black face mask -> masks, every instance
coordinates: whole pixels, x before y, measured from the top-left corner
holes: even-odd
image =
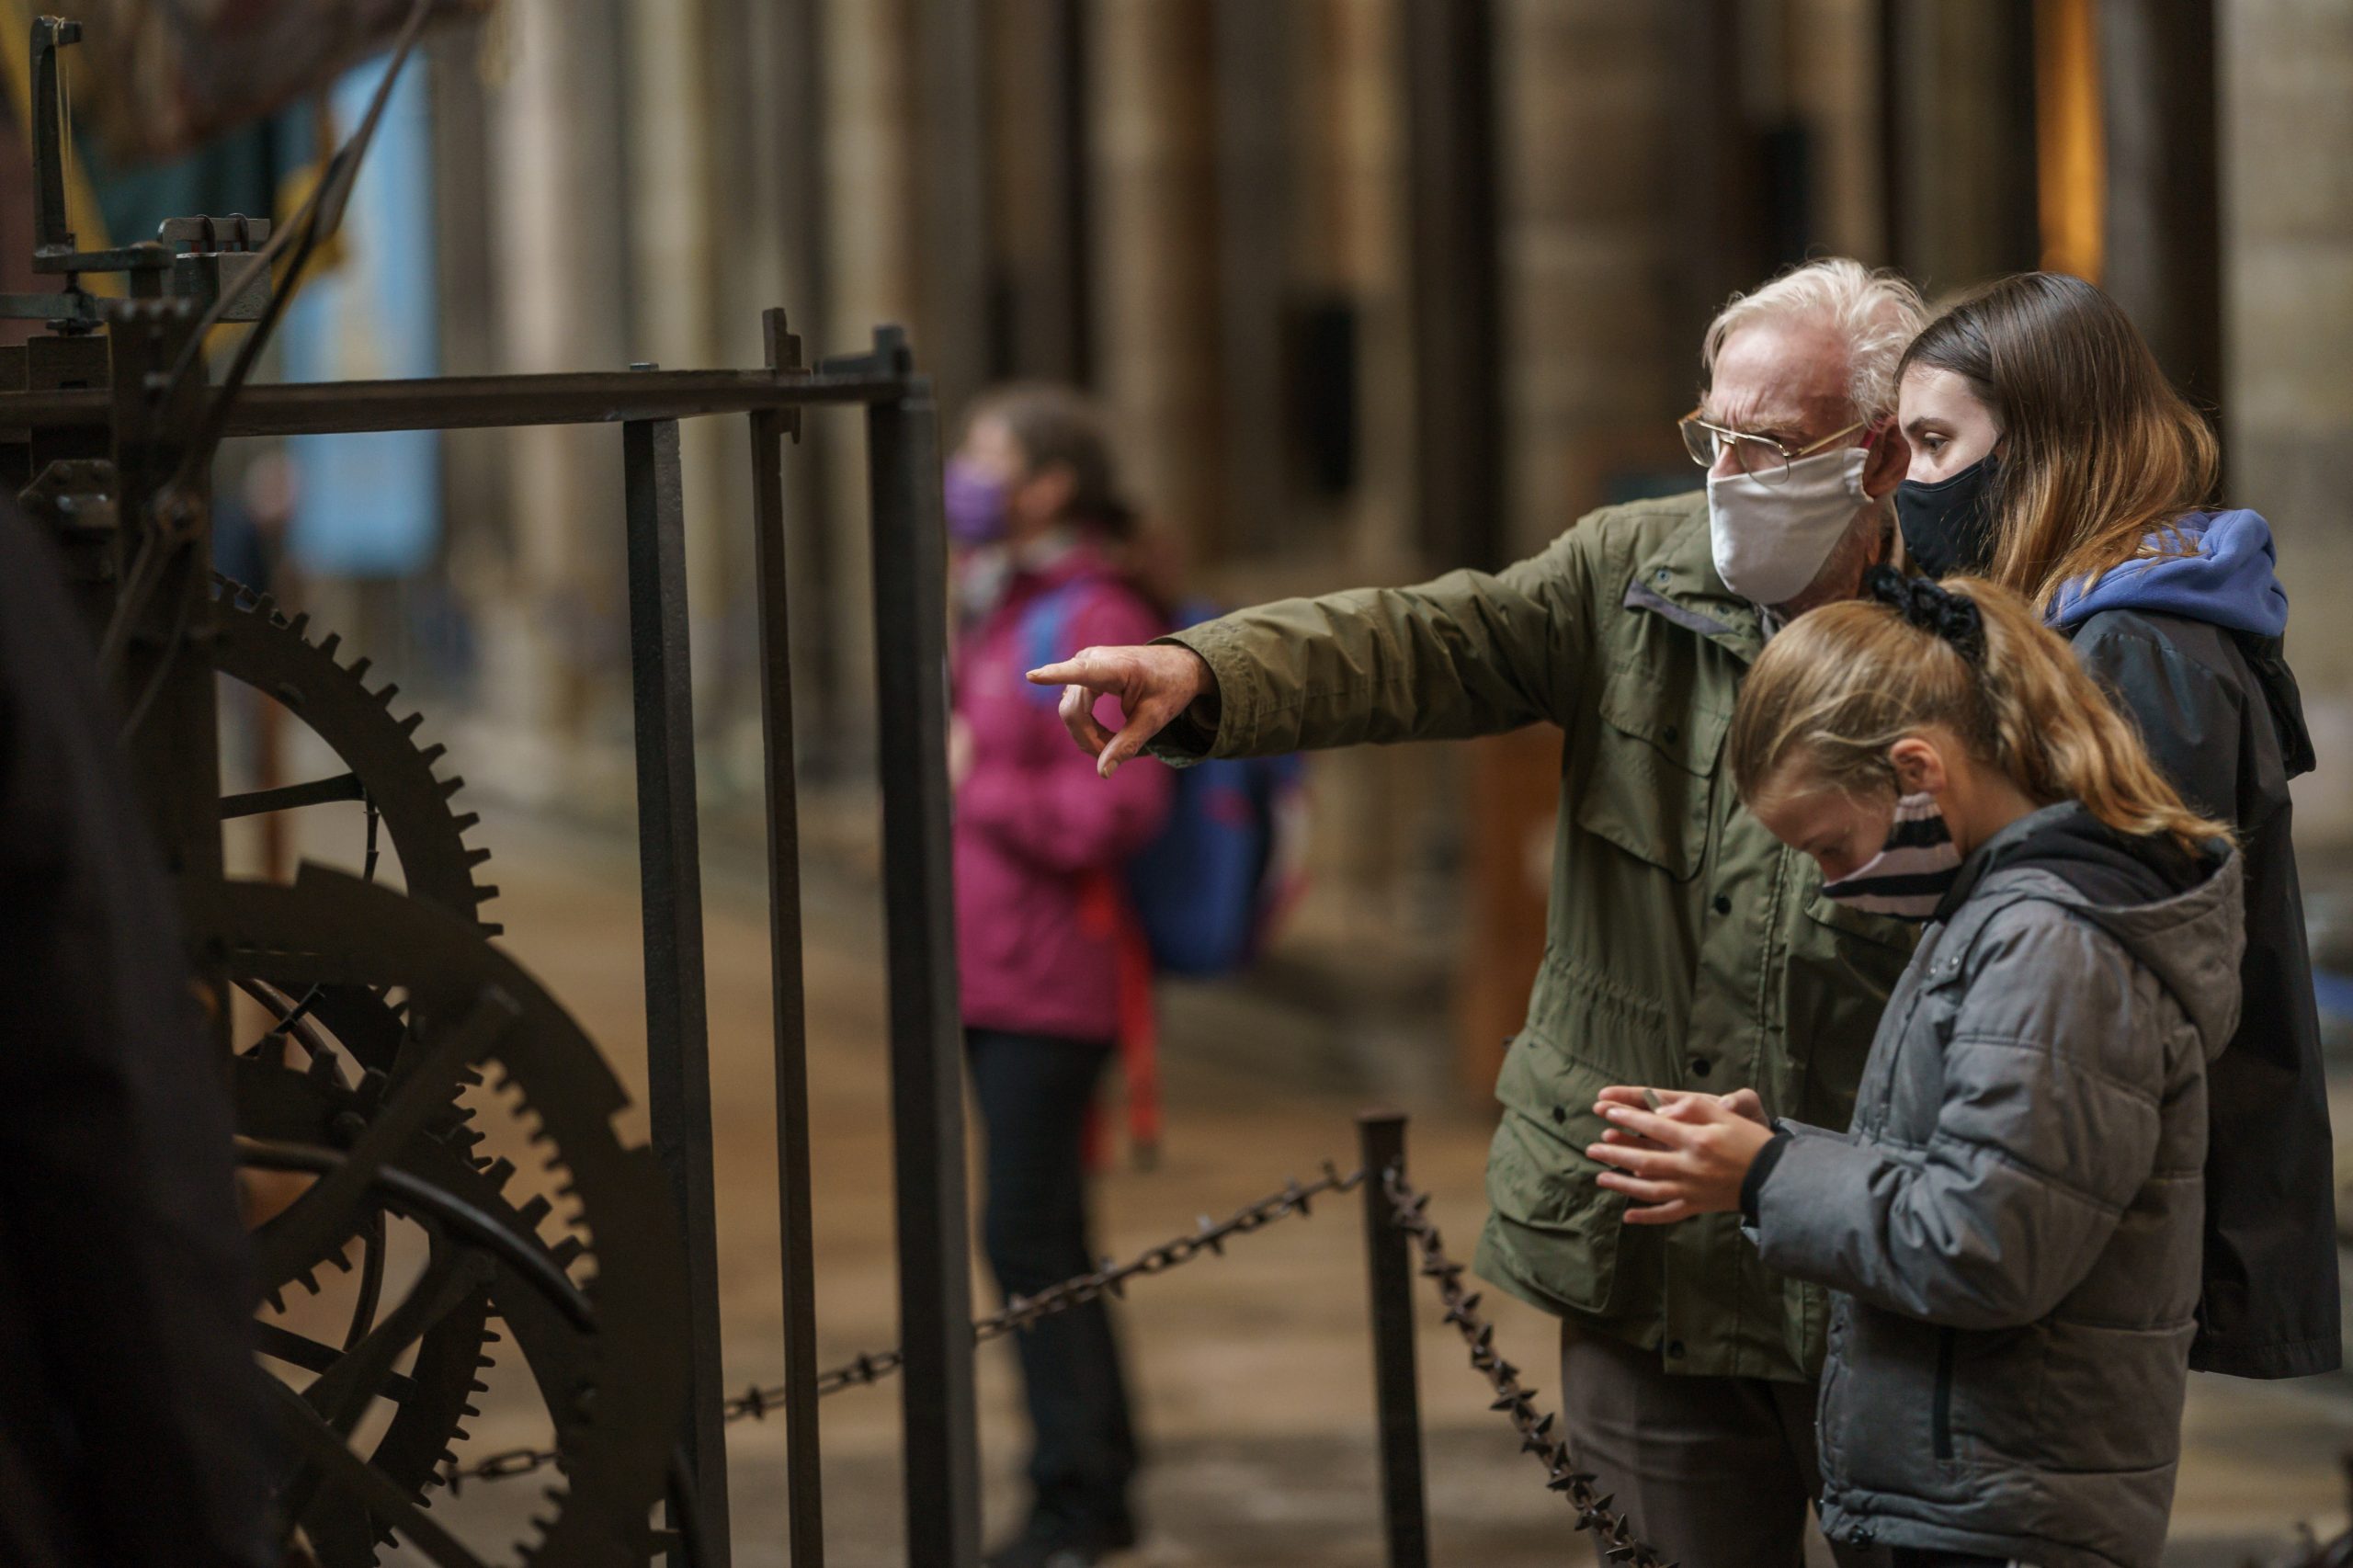
[[[1944,481],[1926,483],[1904,480],[1895,490],[1895,506],[1910,562],[1934,579],[1956,574],[1982,574],[1993,566],[1995,522],[1989,502],[1999,475],[1999,460],[1992,453]]]

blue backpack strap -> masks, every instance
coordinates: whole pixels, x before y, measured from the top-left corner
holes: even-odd
[[[1069,630],[1074,619],[1079,592],[1091,585],[1096,579],[1082,577],[1062,584],[1041,595],[1024,609],[1016,642],[1021,664],[1017,675],[1061,660],[1073,651],[1069,646]],[[1059,702],[1061,688],[1033,686],[1027,687],[1031,699],[1046,707]]]

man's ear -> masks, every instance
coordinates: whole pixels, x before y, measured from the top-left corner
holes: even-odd
[[[1890,761],[1894,770],[1900,795],[1924,794],[1941,795],[1949,785],[1949,778],[1942,756],[1933,743],[1919,735],[1902,738],[1890,748]]]
[[[1908,472],[1911,456],[1907,441],[1892,419],[1883,427],[1872,446],[1862,481],[1865,494],[1875,500],[1891,494]]]

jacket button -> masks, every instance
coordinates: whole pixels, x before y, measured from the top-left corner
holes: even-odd
[[[1676,726],[1671,724],[1665,727],[1661,733],[1665,742],[1671,744],[1677,743],[1679,738],[1679,729]]]
[[[1654,572],[1654,580],[1662,584],[1666,583],[1670,577],[1670,571],[1665,568],[1661,568]]]
[[[1732,913],[1733,903],[1728,895],[1720,893],[1712,900],[1712,907],[1718,915],[1727,915]]]
[[[1683,1342],[1678,1339],[1670,1341],[1666,1346],[1666,1355],[1671,1358],[1682,1358],[1685,1355],[1685,1346]]]
[[[1708,1076],[1711,1070],[1711,1063],[1707,1058],[1695,1056],[1688,1060],[1688,1068],[1693,1076],[1703,1078]]]
[[[1566,1113],[1564,1108],[1557,1105],[1551,1108],[1552,1119],[1557,1124],[1563,1124],[1566,1119]]]

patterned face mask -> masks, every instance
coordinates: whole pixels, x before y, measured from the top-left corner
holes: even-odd
[[[1933,795],[1923,792],[1900,798],[1889,837],[1880,853],[1847,877],[1823,886],[1823,896],[1862,911],[1920,923],[1928,922],[1957,879],[1962,858]]]

